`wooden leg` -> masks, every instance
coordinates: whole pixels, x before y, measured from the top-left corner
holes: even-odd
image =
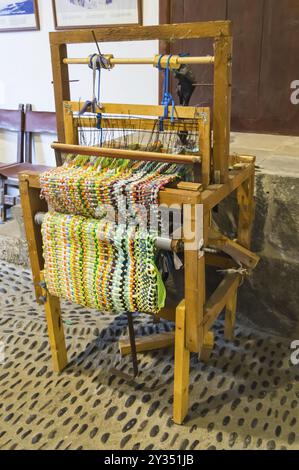
[[[226,306],[225,321],[225,329],[224,333],[225,339],[229,341],[233,341],[234,339],[234,333],[236,317],[237,299],[237,295],[238,289],[236,288],[231,295],[228,301]]]
[[[205,280],[205,255],[199,248],[190,250],[189,242],[185,243],[184,256],[185,282],[185,295],[186,317],[186,346],[190,352],[200,352],[203,342],[203,321],[206,285]],[[209,220],[209,216],[205,215],[202,221],[202,233],[200,233],[200,220],[196,220],[201,216],[196,211],[195,205],[192,209],[190,219],[184,217],[184,224],[189,223],[195,233],[195,237],[197,248],[202,237],[204,237]]]
[[[200,353],[200,360],[205,363],[208,362],[213,351],[214,347],[214,333],[211,331],[209,331],[205,336],[203,346]]]
[[[176,316],[175,345],[174,383],[174,396],[173,415],[173,419],[176,424],[182,424],[186,416],[188,409],[189,387],[190,356],[190,352],[186,347],[186,314],[185,303],[184,301],[177,307]]]
[[[37,212],[47,212],[47,205],[45,201],[40,199],[40,190],[36,188],[31,188],[27,179],[26,180],[26,175],[20,175],[20,187],[21,201],[23,213],[24,223],[28,245],[35,291],[37,302],[40,303],[40,299],[42,295],[42,291],[40,286],[41,278],[40,273],[44,266],[42,247],[42,243],[41,228],[35,224],[34,218]]]
[[[58,298],[53,296],[47,292],[43,288],[43,292],[45,295],[45,309],[48,329],[48,333],[52,357],[53,367],[55,372],[61,372],[66,366],[68,362],[67,358],[67,354],[65,340],[63,323],[61,315],[60,302]],[[41,273],[41,277],[43,281],[43,273]]]
[[[255,206],[254,193],[254,174],[249,178],[238,188],[237,192],[237,196],[239,208],[238,235],[237,239],[238,243],[246,248],[250,249],[251,241],[252,227],[254,219]]]

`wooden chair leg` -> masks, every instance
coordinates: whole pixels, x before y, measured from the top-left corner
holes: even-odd
[[[5,198],[6,188],[5,181],[6,180],[1,177],[0,178],[0,222],[1,224],[5,222],[6,220],[6,215]]]
[[[185,303],[184,301],[177,307],[176,314],[175,347],[174,381],[174,394],[173,415],[173,419],[176,424],[182,424],[186,416],[188,410],[189,388],[190,357],[190,352],[186,347],[186,314]]]
[[[237,297],[238,288],[236,288],[233,292],[230,298],[227,303],[226,307],[225,320],[225,328],[224,333],[225,339],[229,341],[233,341],[234,339],[234,332],[236,319]]]

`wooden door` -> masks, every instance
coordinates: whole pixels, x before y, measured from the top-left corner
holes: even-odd
[[[299,135],[299,104],[291,104],[292,82],[299,79],[299,0],[161,0],[160,11],[161,23],[173,22],[172,23],[229,19],[233,22],[234,47],[233,60],[232,119],[232,130],[247,132],[260,132]],[[195,66],[194,70],[198,85],[191,101],[192,105],[211,105],[213,97],[212,85],[212,71],[210,66]],[[213,54],[212,41],[197,41],[193,40],[170,44],[170,52],[177,53],[188,52],[192,55],[199,55]],[[174,82],[172,92],[175,94]]]

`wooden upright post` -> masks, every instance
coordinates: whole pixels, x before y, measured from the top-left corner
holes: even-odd
[[[230,142],[231,103],[232,69],[232,37],[228,36],[224,36],[216,38],[215,43],[214,85],[214,106],[213,110],[214,122],[213,128],[214,132],[213,159],[214,157],[214,184],[225,183],[228,181],[228,165]]]
[[[56,114],[57,126],[57,133],[59,142],[65,143],[64,113],[63,104],[64,101],[70,101],[70,90],[69,79],[68,66],[63,63],[63,59],[67,57],[67,48],[66,44],[51,44],[51,52],[52,64],[53,78],[55,101]]]
[[[205,297],[205,258],[204,253],[201,249],[200,245],[201,237],[203,237],[203,232],[204,220],[198,220],[199,214],[196,203],[192,203],[188,209],[184,205],[184,238],[186,235],[186,231],[189,226],[194,234],[194,240],[185,240],[184,251],[185,292],[186,326],[186,345],[190,352],[199,352],[203,343],[203,327],[202,329],[203,320]],[[200,204],[200,196],[197,203]]]

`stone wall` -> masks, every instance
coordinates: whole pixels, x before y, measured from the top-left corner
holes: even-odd
[[[277,333],[299,338],[299,257],[298,253],[299,241],[299,178],[295,176],[262,173],[258,173],[256,179],[256,215],[253,233],[252,249],[261,256],[261,261],[251,277],[241,289],[239,307],[241,314],[263,329],[273,330]]]

